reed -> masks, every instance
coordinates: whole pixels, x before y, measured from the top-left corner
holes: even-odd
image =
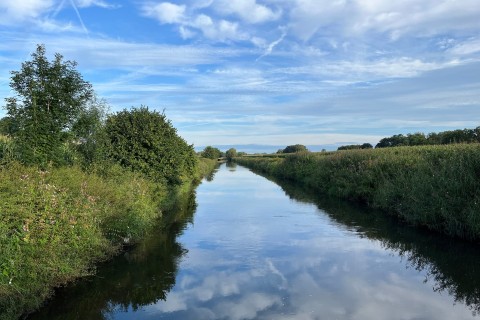
[[[480,237],[480,144],[456,144],[458,145],[434,146],[401,147],[367,150],[351,150],[328,153],[300,153],[289,156],[284,159],[265,157],[243,157],[234,159],[240,164],[278,177],[298,182],[320,193],[364,203],[370,206],[398,216],[413,225],[422,226],[453,236],[477,241]]]

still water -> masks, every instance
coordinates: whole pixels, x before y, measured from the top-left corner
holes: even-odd
[[[214,176],[204,181],[190,197],[185,197],[150,237],[127,253],[99,267],[95,276],[58,291],[56,298],[29,319],[352,319],[477,319],[476,310],[480,310],[480,253],[478,245],[446,239],[435,234],[410,228],[380,214],[341,202],[318,198],[298,187],[282,183],[277,184],[242,167],[223,164]]]

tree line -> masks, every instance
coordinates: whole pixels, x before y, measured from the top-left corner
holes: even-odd
[[[401,146],[435,145],[443,145],[457,143],[476,143],[480,142],[480,126],[473,129],[460,129],[426,134],[422,133],[406,134],[408,135],[399,134],[384,138],[380,140],[375,147],[379,148]]]

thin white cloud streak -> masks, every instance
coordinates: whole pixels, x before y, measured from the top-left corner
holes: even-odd
[[[318,33],[325,33],[324,29],[328,29],[327,33],[331,36],[335,35],[341,39],[357,38],[370,33],[384,34],[392,41],[409,35],[420,36],[425,36],[439,35],[452,32],[472,32],[478,28],[478,17],[480,13],[480,7],[476,0],[455,1],[441,0],[430,0],[419,2],[414,0],[400,1],[386,1],[380,0],[364,1],[360,0],[348,1],[305,0],[296,0],[290,9],[290,20],[293,32],[301,39],[308,40]]]
[[[74,1],[75,0],[70,0],[71,5],[75,12],[81,25],[83,30],[87,36],[87,37],[89,36],[89,32],[85,25],[78,9]]]

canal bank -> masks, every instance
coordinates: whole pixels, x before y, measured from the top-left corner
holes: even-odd
[[[239,166],[223,166],[197,188],[195,200],[189,199],[170,224],[168,237],[159,233],[110,264],[106,264],[99,269],[98,275],[61,293],[63,300],[54,300],[44,309],[29,319],[227,319],[387,319],[475,319],[474,312],[479,309],[478,297],[480,282],[475,265],[479,257],[475,246],[468,242],[450,241],[436,234],[401,225],[380,214],[341,202],[319,198],[292,184],[276,184]]]

